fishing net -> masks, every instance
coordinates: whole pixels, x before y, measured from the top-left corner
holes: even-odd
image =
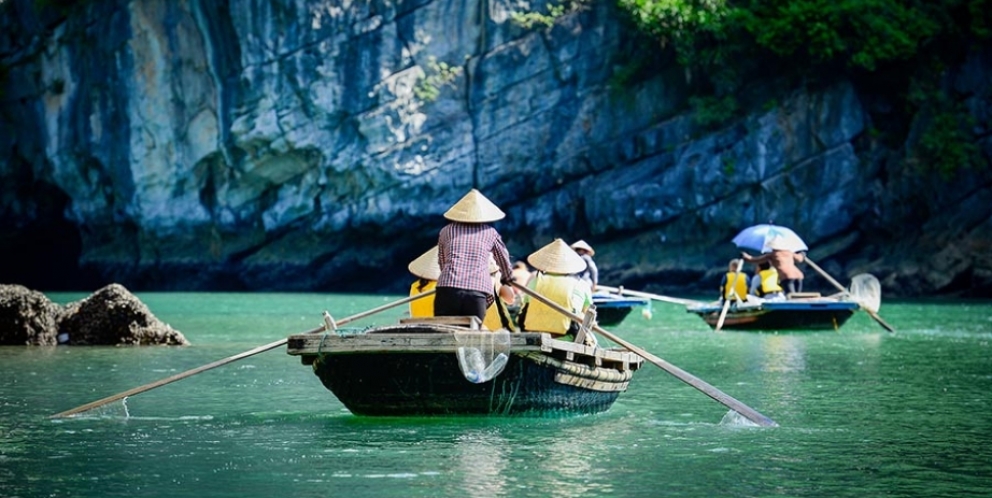
[[[880,284],[876,277],[870,274],[858,274],[853,277],[850,288],[850,294],[861,306],[870,311],[875,312],[879,310],[881,302],[881,289]]]
[[[457,346],[456,353],[460,369],[467,380],[473,383],[482,383],[491,380],[502,372],[508,361],[510,349],[510,335],[506,329],[492,332],[471,333],[456,333],[455,338]]]

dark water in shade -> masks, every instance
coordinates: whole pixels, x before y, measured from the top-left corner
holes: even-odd
[[[992,496],[992,302],[884,302],[880,314],[899,331],[890,335],[861,312],[837,332],[791,333],[714,332],[679,306],[656,302],[651,321],[635,313],[612,331],[687,371],[780,423],[780,428],[756,428],[727,416],[727,408],[648,363],[608,413],[574,418],[458,418],[379,419],[353,417],[298,360],[279,348],[129,398],[86,416],[54,421],[47,416],[317,327],[326,308],[338,319],[400,298],[356,295],[139,293],[156,316],[186,334],[192,347],[0,347],[0,497],[313,497],[508,496],[561,497],[626,496],[834,497],[839,496],[933,497]],[[396,321],[403,307],[350,324],[356,326]],[[54,301],[65,302],[84,295],[52,294]]]

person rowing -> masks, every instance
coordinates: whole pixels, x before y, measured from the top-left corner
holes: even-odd
[[[485,320],[486,310],[495,300],[494,287],[489,270],[489,258],[494,259],[506,285],[513,281],[512,270],[508,251],[498,231],[489,224],[504,218],[505,214],[479,191],[473,188],[443,215],[450,222],[440,230],[438,241],[438,260],[440,271],[434,305],[434,316],[476,316],[481,321]]]

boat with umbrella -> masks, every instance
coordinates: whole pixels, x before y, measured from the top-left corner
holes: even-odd
[[[818,292],[801,292],[785,293],[769,300],[752,295],[739,296],[721,301],[689,304],[685,311],[698,315],[713,329],[748,330],[793,330],[797,331],[838,330],[857,310],[865,310],[882,325],[891,331],[891,327],[877,316],[881,294],[879,282],[873,275],[865,274],[855,276],[849,291],[834,280],[806,256],[798,259],[807,263],[836,286],[840,292],[824,297]],[[739,249],[757,251],[766,256],[775,250],[796,253],[808,252],[808,246],[794,231],[786,227],[772,224],[760,224],[743,229],[732,241]]]

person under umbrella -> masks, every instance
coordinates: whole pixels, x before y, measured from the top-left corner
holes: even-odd
[[[508,251],[499,233],[489,223],[502,219],[506,214],[477,190],[473,188],[443,215],[451,222],[441,229],[438,240],[438,260],[440,271],[434,305],[434,316],[475,316],[484,321],[487,309],[495,300],[493,284],[488,265],[490,257],[494,259],[506,284],[512,281],[512,271]]]
[[[778,273],[780,285],[789,293],[802,293],[804,274],[795,264],[805,262],[804,254],[790,250],[781,238],[773,238],[768,242],[767,246],[771,251],[760,256],[752,256],[746,252],[742,252],[743,259],[749,263],[760,264],[767,261]]]

